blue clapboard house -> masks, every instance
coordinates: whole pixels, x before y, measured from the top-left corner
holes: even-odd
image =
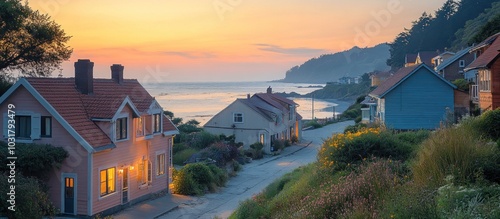
[[[448,115],[452,115],[454,108],[454,90],[456,87],[435,72],[425,64],[418,65],[402,68],[372,91],[369,95],[375,104],[370,107],[370,115],[375,115],[375,119],[389,128],[401,130],[433,129],[439,128],[441,122],[445,120]]]

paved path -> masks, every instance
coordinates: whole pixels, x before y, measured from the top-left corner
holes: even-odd
[[[216,217],[221,218],[227,218],[238,207],[239,203],[259,193],[268,185],[276,179],[300,166],[316,161],[317,152],[321,145],[324,139],[332,135],[332,133],[342,132],[346,126],[354,124],[353,121],[348,121],[329,125],[319,129],[304,131],[303,133],[304,145],[296,145],[288,147],[282,155],[255,161],[249,164],[244,165],[242,170],[237,176],[230,179],[226,187],[217,192],[200,197],[193,197],[179,204],[179,206],[166,214],[158,217],[164,219],[212,219]]]

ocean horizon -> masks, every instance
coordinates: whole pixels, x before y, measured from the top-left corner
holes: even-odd
[[[182,118],[184,122],[194,119],[200,122],[200,125],[204,125],[207,121],[234,101],[239,98],[246,98],[248,94],[262,93],[267,91],[268,86],[272,88],[273,92],[285,93],[295,92],[304,95],[320,88],[326,84],[294,83],[272,82],[266,81],[254,82],[178,82],[148,83],[143,85],[156,99],[164,109],[174,113],[174,117],[178,117]],[[346,110],[351,102],[329,99],[314,99],[314,118],[329,118],[333,117],[334,111],[338,114]],[[313,115],[313,108],[312,99],[310,98],[290,98],[298,104],[297,112],[302,115],[304,119],[311,119]]]

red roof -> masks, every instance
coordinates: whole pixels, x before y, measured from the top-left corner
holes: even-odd
[[[486,45],[487,43],[491,43],[491,44],[479,57],[466,67],[465,71],[481,68],[489,68],[493,61],[499,57],[500,51],[500,41],[498,38],[499,34],[495,34],[487,39],[478,45]]]
[[[374,90],[370,93],[371,95],[380,96],[387,92],[390,89],[394,86],[400,81],[412,72],[418,67],[422,65],[423,64],[419,65],[415,65],[407,67],[404,67],[400,69],[390,77],[388,78]]]
[[[99,127],[92,119],[111,119],[115,114],[120,106],[128,96],[134,106],[140,113],[144,113],[148,110],[154,99],[136,79],[124,79],[122,84],[118,84],[111,79],[94,79],[93,84],[94,86],[93,95],[82,94],[75,89],[75,78],[25,78],[35,89],[75,130],[80,135],[92,146],[95,148],[112,145],[111,139]],[[164,123],[164,128],[176,130],[175,126]]]

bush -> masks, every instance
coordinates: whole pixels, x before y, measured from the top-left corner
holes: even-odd
[[[355,123],[357,124],[361,122],[362,120],[362,116],[357,116],[354,120]]]
[[[348,133],[349,132],[353,133],[357,132],[362,129],[365,128],[367,128],[367,125],[362,123],[357,123],[359,124],[351,125],[347,126],[344,130],[344,134]]]
[[[321,190],[315,195],[306,196],[302,201],[302,205],[296,207],[293,218],[378,218],[377,206],[382,203],[382,197],[386,192],[394,187],[395,183],[394,178],[396,177],[392,170],[392,164],[388,161],[376,161],[376,162],[361,166],[358,172],[352,172],[338,183],[325,182],[320,186]]]
[[[214,135],[204,131],[200,132],[190,134],[190,138],[191,137],[187,142],[187,144],[194,148],[203,149],[208,147],[219,140],[219,137],[216,135]]]
[[[42,218],[42,216],[53,216],[58,213],[56,208],[52,204],[47,193],[44,189],[44,186],[37,179],[23,176],[21,174],[17,174],[15,180],[16,180],[15,189],[15,211],[12,211],[7,208],[11,205],[6,201],[10,199],[7,194],[9,191],[8,177],[4,174],[0,174],[0,198],[3,200],[0,204],[0,215],[4,215],[10,218]]]
[[[185,171],[181,169],[177,173],[174,178],[173,183],[174,184],[173,191],[175,194],[190,195],[202,195],[203,191],[200,185],[194,180],[192,175],[186,171]]]
[[[480,117],[479,126],[481,132],[486,134],[486,136],[496,141],[500,139],[500,109],[495,109],[497,110],[491,110],[486,112]]]
[[[459,187],[449,184],[439,188],[436,200],[439,216],[441,218],[500,218],[500,212],[498,208],[500,205],[500,187],[496,185],[485,187],[477,186]]]
[[[323,126],[316,121],[318,120],[312,120],[308,122],[303,126],[306,127],[313,127],[315,129],[320,128]]]
[[[192,176],[196,183],[197,183],[208,188],[212,182],[213,183],[215,179],[210,169],[206,164],[200,163],[191,163],[193,164],[188,164],[181,169],[181,171],[184,171],[188,173]]]
[[[233,214],[230,218],[237,219],[249,219],[266,218],[269,213],[265,207],[260,205],[255,201],[251,199],[247,200],[246,200],[240,204],[238,208]]]
[[[186,149],[176,153],[174,153],[173,158],[173,163],[176,165],[184,165],[187,160],[194,154],[197,153],[197,150],[190,148],[188,148]]]
[[[179,144],[174,144],[172,150],[172,151],[174,155],[179,152],[188,148],[186,144],[184,143],[177,143]]]
[[[224,186],[228,179],[228,175],[226,171],[216,166],[217,165],[210,164],[208,166],[214,177],[215,181],[214,181],[216,185],[220,187]]]
[[[427,185],[435,187],[441,186],[445,184],[445,177],[450,176],[453,178],[455,183],[465,183],[474,182],[478,179],[485,178],[492,181],[500,181],[500,152],[495,144],[488,144],[479,138],[471,128],[471,121],[467,121],[454,128],[448,128],[439,130],[426,140],[422,144],[421,148],[418,152],[416,161],[413,167],[414,181],[421,185]]]
[[[242,166],[236,161],[234,159],[232,163],[233,167],[233,171],[237,172],[241,170],[242,168]]]
[[[59,168],[64,160],[69,156],[67,151],[60,147],[56,147],[46,144],[16,144],[16,151],[17,157],[16,166],[16,170],[23,175],[29,177],[33,176],[43,181],[47,180],[54,167]],[[0,141],[0,163],[8,163],[7,159],[8,149],[6,142]],[[0,171],[5,172],[9,170],[7,165],[0,165]]]
[[[200,152],[202,156],[202,158],[209,158],[215,161],[218,166],[221,167],[225,166],[227,162],[237,158],[239,154],[238,148],[235,147],[237,146],[230,145],[223,142],[216,142],[209,147],[204,149]]]
[[[326,140],[318,154],[319,163],[325,168],[331,168],[334,170],[343,170],[352,165],[360,164],[363,160],[370,159],[373,157],[394,159],[404,161],[411,157],[412,152],[412,148],[410,144],[396,139],[393,134],[388,131],[384,131],[378,128],[366,128],[354,133],[349,132],[346,134],[337,134]]]
[[[292,143],[298,143],[299,141],[298,137],[296,135],[292,135],[291,140]]]
[[[273,151],[278,151],[284,149],[285,145],[285,144],[284,140],[277,139],[272,142]]]

